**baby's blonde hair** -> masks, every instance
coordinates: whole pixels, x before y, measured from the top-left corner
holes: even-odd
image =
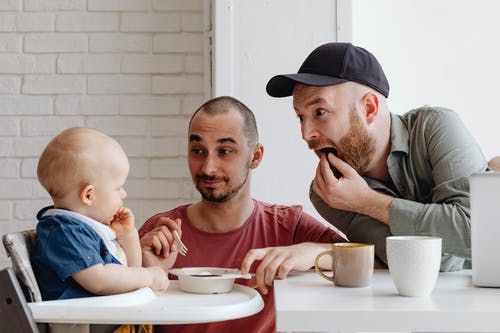
[[[60,199],[66,197],[70,192],[82,189],[85,185],[94,183],[97,172],[106,164],[106,150],[112,148],[117,148],[123,151],[118,143],[110,137],[96,130],[83,127],[73,127],[62,132],[52,139],[41,154],[38,164],[37,173],[38,179],[41,184],[47,191],[53,199]]]

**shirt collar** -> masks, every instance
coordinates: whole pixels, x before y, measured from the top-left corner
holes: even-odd
[[[402,152],[408,154],[409,150],[409,137],[408,130],[405,124],[397,114],[390,113],[391,119],[391,153],[396,152]]]
[[[42,212],[40,212],[42,216],[59,215],[63,215],[72,217],[86,224],[96,231],[97,234],[107,243],[116,239],[116,235],[114,231],[108,226],[89,217],[79,213],[65,209],[60,209],[51,207]]]
[[[116,234],[114,230],[109,226],[102,223],[82,214],[70,210],[59,208],[55,208],[52,206],[42,209],[37,215],[38,220],[44,216],[59,215],[69,216],[87,225],[93,229],[99,236],[103,241],[108,250],[119,263],[126,266],[127,262],[126,254],[125,253],[116,239]]]

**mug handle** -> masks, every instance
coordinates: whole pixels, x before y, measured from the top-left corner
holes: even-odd
[[[319,260],[322,256],[327,255],[331,255],[332,251],[330,250],[327,251],[321,252],[322,253],[318,254],[315,260],[314,264],[316,272],[323,278],[331,282],[333,282],[333,275],[332,277],[325,275],[319,266]],[[332,268],[332,273],[333,271],[333,266]]]

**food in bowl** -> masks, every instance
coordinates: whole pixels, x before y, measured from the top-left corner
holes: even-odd
[[[232,290],[235,278],[240,278],[251,279],[251,274],[242,274],[240,270],[236,269],[228,268],[204,267],[188,267],[184,268],[171,269],[169,273],[177,276],[179,280],[179,287],[184,291],[193,293],[214,294],[230,292]]]

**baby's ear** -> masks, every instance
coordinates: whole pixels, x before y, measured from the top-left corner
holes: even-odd
[[[93,185],[88,184],[80,191],[79,196],[79,197],[81,201],[84,205],[91,206],[92,203],[95,198],[95,190]]]

